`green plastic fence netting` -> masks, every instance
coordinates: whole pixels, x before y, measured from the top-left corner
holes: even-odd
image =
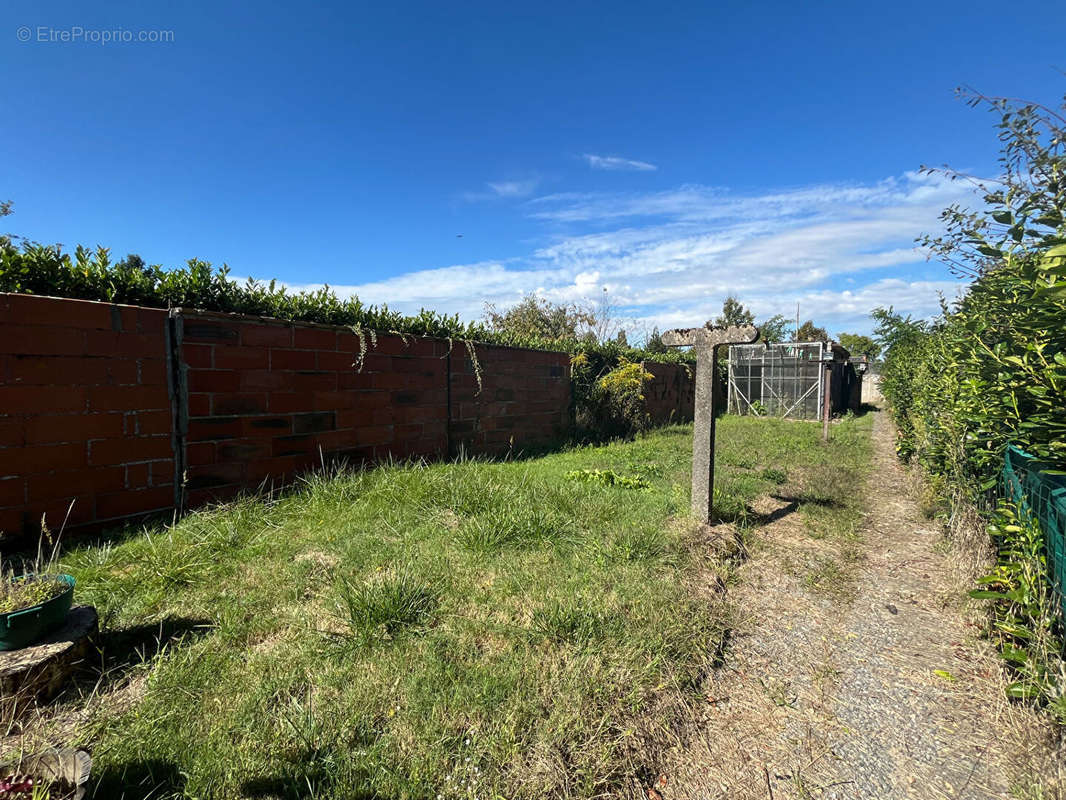
[[[1041,460],[1013,446],[1009,446],[1004,460],[1003,481],[1006,496],[1037,520],[1046,538],[1046,551],[1048,571],[1057,594],[1061,616],[1066,621],[1066,473],[1047,462]]]

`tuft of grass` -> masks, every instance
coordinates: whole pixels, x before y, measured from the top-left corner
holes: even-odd
[[[550,509],[530,501],[530,498],[516,498],[517,502],[503,504],[468,517],[460,523],[455,535],[456,542],[467,550],[474,552],[491,552],[506,547],[529,547],[544,542],[558,541],[565,533],[565,527]]]
[[[622,627],[623,621],[615,616],[596,610],[563,603],[556,601],[545,607],[536,609],[533,613],[529,629],[533,638],[542,638],[557,642],[584,645],[607,637]]]
[[[765,467],[760,473],[760,477],[775,484],[780,485],[786,483],[788,479],[788,475],[784,470],[770,467]]]
[[[337,589],[337,606],[339,615],[348,628],[355,642],[363,647],[377,642],[395,640],[399,635],[412,629],[423,628],[430,623],[439,603],[439,595],[430,584],[420,580],[405,570],[395,574],[386,574],[367,582],[355,583],[348,579],[340,579]]]

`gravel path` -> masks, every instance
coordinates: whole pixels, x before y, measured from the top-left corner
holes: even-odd
[[[799,514],[788,514],[760,530],[751,558],[742,567],[732,600],[742,614],[724,666],[708,680],[699,733],[672,753],[650,798],[705,798],[970,799],[1062,796],[1048,782],[1038,795],[1035,775],[1064,769],[1051,755],[1047,732],[1035,715],[1002,701],[1001,670],[994,654],[978,638],[979,628],[967,613],[935,525],[923,517],[912,497],[908,477],[893,454],[894,429],[884,413],[877,413],[874,426],[875,462],[868,490],[868,509],[859,542],[811,538]],[[844,589],[835,593],[811,589],[811,566],[827,562],[850,563]]]

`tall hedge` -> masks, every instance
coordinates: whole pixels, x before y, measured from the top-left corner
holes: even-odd
[[[1008,696],[1040,702],[1060,725],[1066,725],[1066,694],[1062,608],[1049,564],[1048,531],[1042,530],[1038,520],[1010,499],[993,500],[1008,442],[1066,470],[1066,128],[1066,118],[1055,109],[975,96],[974,104],[987,104],[999,117],[1002,175],[984,190],[985,208],[975,212],[955,206],[944,211],[947,235],[924,241],[958,274],[971,279],[962,299],[929,324],[884,309],[876,309],[877,332],[886,348],[882,385],[898,426],[900,456],[917,459],[953,512],[953,519],[968,519],[975,508],[985,514],[996,563],[970,595],[990,602],[989,637],[997,645],[1011,676],[1005,688]]]
[[[933,323],[916,322],[885,309],[876,309],[877,333],[886,349],[882,386],[900,428],[900,455],[917,458],[929,472],[973,494],[994,486],[1008,441],[1055,464],[1066,464],[1066,119],[1056,109],[971,95],[973,104],[985,104],[998,115],[1002,176],[984,185],[985,208],[975,211],[954,206],[943,212],[947,235],[923,241],[958,274],[971,279],[962,299]]]

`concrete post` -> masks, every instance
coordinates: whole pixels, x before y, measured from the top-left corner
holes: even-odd
[[[720,327],[712,326],[709,322],[702,328],[668,330],[662,335],[663,343],[669,346],[693,346],[697,356],[692,479],[692,513],[698,519],[708,523],[713,517],[714,459],[717,406],[717,386],[719,379],[717,367],[718,347],[724,345],[754,343],[758,337],[758,329],[751,325]]]

